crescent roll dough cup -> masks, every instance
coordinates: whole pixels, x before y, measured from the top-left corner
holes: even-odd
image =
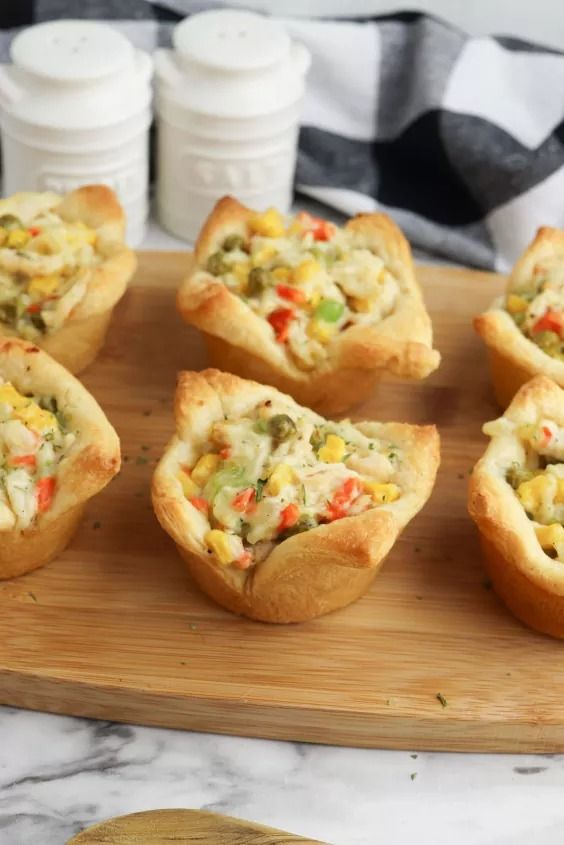
[[[0,201],[0,294],[2,290],[2,272],[26,281],[25,289],[14,305],[11,300],[8,312],[0,306],[0,335],[22,336],[41,347],[73,373],[78,373],[93,361],[103,344],[114,307],[123,295],[136,267],[136,256],[124,243],[125,215],[114,192],[105,185],[83,186],[63,196],[52,193],[21,193]],[[2,221],[12,218],[23,224],[23,229],[13,222],[8,230],[3,230]],[[9,243],[18,244],[18,238],[25,241],[20,249],[8,248]],[[19,321],[14,323],[13,308],[19,314]]]
[[[385,371],[404,378],[424,379],[439,366],[440,354],[432,348],[432,329],[415,276],[409,245],[398,227],[384,214],[361,214],[350,220],[342,230],[303,213],[281,229],[282,219],[273,209],[260,216],[228,196],[217,204],[197,240],[193,264],[178,293],[178,309],[185,320],[204,331],[213,365],[273,385],[305,404],[327,413],[341,411],[368,396]],[[227,285],[217,273],[207,272],[219,256],[237,257]],[[270,282],[260,293],[262,299],[248,299],[263,271]],[[234,237],[244,241],[250,256],[239,250],[222,251],[222,245],[234,242]]]
[[[535,238],[516,263],[509,277],[506,295],[495,300],[487,311],[474,319],[475,330],[484,340],[488,348],[493,387],[497,401],[502,408],[506,407],[520,387],[536,375],[544,375],[564,387],[564,355],[553,330],[564,333],[556,322],[554,306],[558,302],[564,279],[564,230],[545,227],[539,229]],[[544,350],[557,349],[557,357]],[[564,297],[561,308],[564,313]]]
[[[180,373],[175,401],[176,430],[154,474],[152,492],[155,512],[164,530],[172,537],[191,574],[203,591],[228,610],[257,620],[284,623],[307,620],[349,604],[365,593],[403,528],[425,504],[432,490],[439,461],[439,439],[435,428],[395,423],[330,423],[274,389],[215,370]]]
[[[480,532],[485,564],[495,590],[510,610],[527,625],[536,630],[560,638],[564,637],[564,539],[562,500],[564,502],[564,391],[548,378],[538,375],[518,391],[502,418],[484,426],[484,432],[491,436],[490,444],[474,469],[470,480],[469,511]]]
[[[84,387],[59,364],[30,342],[14,338],[0,338],[0,452],[2,459],[0,474],[0,579],[21,575],[47,563],[65,548],[79,522],[86,501],[100,491],[120,469],[120,449],[117,435],[97,403]]]

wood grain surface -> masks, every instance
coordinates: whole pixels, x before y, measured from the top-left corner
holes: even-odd
[[[178,845],[324,845],[319,842],[253,823],[205,811],[176,809],[141,812],[108,820],[86,830],[71,839],[66,845],[164,845],[172,842]]]
[[[154,464],[173,428],[171,401],[177,370],[206,366],[203,341],[175,314],[174,293],[188,260],[186,254],[141,254],[139,274],[117,311],[102,357],[84,374],[84,381],[101,403],[121,436],[125,464],[119,477],[88,506],[86,517],[71,547],[54,563],[25,577],[0,584],[0,701],[17,706],[121,721],[233,734],[374,747],[510,751],[564,751],[564,673],[561,644],[531,632],[510,616],[490,590],[482,568],[476,533],[466,511],[467,474],[487,442],[480,432],[482,422],[495,416],[484,350],[469,321],[501,288],[502,280],[493,275],[448,268],[418,268],[444,360],[439,370],[422,385],[389,381],[352,416],[437,424],[441,432],[443,461],[433,498],[396,544],[369,594],[354,606],[301,626],[275,627],[240,619],[210,603],[189,580],[171,541],[160,529],[150,507],[149,484]]]

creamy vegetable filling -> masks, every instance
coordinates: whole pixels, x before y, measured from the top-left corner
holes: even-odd
[[[536,535],[543,550],[550,556],[564,563],[564,430],[548,419],[542,419],[535,423],[520,427],[517,432],[525,447],[526,457],[524,463],[511,465],[507,473],[506,478],[534,526]]]
[[[205,270],[221,279],[228,288],[245,300],[255,313],[267,320],[277,341],[285,347],[297,366],[303,369],[311,369],[326,356],[327,346],[338,333],[355,324],[375,324],[393,312],[400,292],[398,282],[386,267],[382,259],[366,246],[366,235],[340,228],[331,223],[303,212],[290,219],[285,219],[273,208],[264,213],[254,215],[249,219],[247,235],[231,234],[224,239],[220,249],[209,257]]]
[[[0,215],[0,321],[21,336],[31,340],[59,328],[85,295],[88,278],[88,268],[100,260],[96,250],[96,232],[81,222],[68,223],[64,221],[51,209],[44,209],[26,222],[11,214]]]
[[[67,431],[66,421],[58,409],[56,400],[52,397],[23,396],[10,382],[4,381],[0,378],[0,531],[15,529],[24,529],[30,526],[39,514],[49,510],[55,493],[57,466],[74,439],[74,434]]]
[[[250,415],[240,418],[227,418],[213,426],[206,447],[192,466],[179,465],[178,479],[185,496],[196,511],[203,537],[209,551],[220,563],[245,569],[263,560],[277,543],[296,533],[396,501],[403,494],[396,475],[402,464],[402,452],[391,442],[367,437],[347,421],[336,423],[326,422],[310,413],[301,413],[270,400],[255,407]]]
[[[560,360],[564,360],[564,263],[557,258],[551,258],[536,265],[530,278],[526,284],[508,292],[505,298],[505,308],[524,335],[536,344],[547,354]]]

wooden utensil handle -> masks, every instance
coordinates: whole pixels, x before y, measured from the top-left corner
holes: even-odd
[[[178,845],[324,845],[317,841],[300,837],[255,823],[204,811],[179,809],[168,809],[143,812],[114,818],[91,827],[71,839],[66,845],[170,845],[174,843]]]

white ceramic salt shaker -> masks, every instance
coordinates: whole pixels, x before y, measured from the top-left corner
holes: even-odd
[[[244,11],[221,10],[204,12],[187,18],[176,27],[173,34],[173,50],[158,50],[155,56],[157,129],[158,133],[157,196],[158,212],[161,223],[177,236],[192,242],[217,199],[226,194],[232,194],[245,203],[258,209],[275,206],[284,211],[290,206],[296,158],[299,114],[310,57],[304,46],[292,42],[283,27],[271,19]]]
[[[67,20],[40,24],[23,30],[11,44],[12,65],[0,65],[0,127],[2,132],[3,194],[7,195],[24,190],[66,192],[84,184],[104,183],[116,190],[127,216],[127,239],[132,246],[142,241],[148,210],[148,131],[151,120],[151,86],[152,62],[148,55],[134,48],[127,38],[110,26],[96,22]]]

